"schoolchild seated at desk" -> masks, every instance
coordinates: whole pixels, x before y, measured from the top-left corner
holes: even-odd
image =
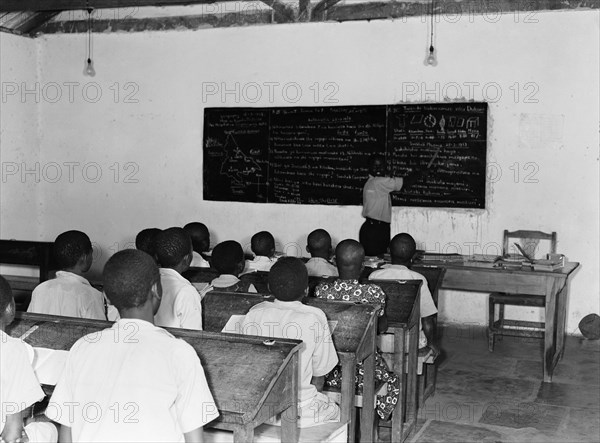
[[[253,260],[247,260],[244,272],[264,271],[268,272],[277,260],[275,256],[275,241],[273,235],[267,231],[262,231],[253,235],[251,239],[251,249],[255,256]]]
[[[149,254],[158,264],[158,260],[156,256],[156,237],[162,230],[158,228],[146,228],[141,231],[136,235],[135,242],[136,249],[140,250]]]
[[[420,292],[420,310],[422,329],[420,333],[419,346],[419,350],[429,345],[435,357],[439,354],[439,349],[435,340],[435,334],[434,315],[438,312],[428,287],[427,281],[423,275],[408,268],[416,252],[416,243],[412,236],[406,233],[396,234],[390,244],[391,264],[382,265],[382,269],[372,272],[369,276],[369,280],[407,280],[414,279],[423,281]]]
[[[103,274],[106,294],[119,311],[122,318],[110,328],[82,337],[72,346],[63,371],[54,391],[46,415],[61,424],[61,442],[123,442],[132,441],[197,442],[203,439],[203,426],[219,415],[197,353],[191,345],[154,325],[154,316],[161,302],[160,272],[150,256],[138,250],[127,249],[114,254],[106,263]],[[99,413],[91,420],[88,415],[92,409]],[[85,407],[94,404],[94,409]]]
[[[15,303],[10,285],[1,275],[0,277],[0,405],[1,410],[0,433],[0,441],[10,443],[18,441],[24,441],[45,443],[56,442],[58,438],[58,432],[55,426],[48,421],[42,422],[35,421],[26,424],[24,414],[27,409],[45,397],[31,364],[32,348],[21,339],[10,337],[5,331],[7,326],[11,324],[15,316]]]
[[[180,274],[189,269],[192,257],[192,243],[188,234],[181,228],[173,227],[160,232],[156,238],[156,251],[160,266],[160,277],[162,288],[162,298],[159,309],[155,316],[155,322],[158,326],[202,330],[202,317],[201,296],[193,285]]]
[[[379,313],[378,332],[383,333],[387,328],[387,317],[383,314],[386,301],[386,295],[380,287],[374,284],[359,284],[359,278],[363,268],[365,253],[363,246],[355,240],[347,239],[339,243],[336,249],[336,261],[340,278],[331,283],[327,282],[320,283],[315,289],[315,297],[325,299],[367,303],[379,303],[382,307]],[[375,355],[375,381],[387,382],[387,394],[378,396],[376,410],[379,416],[385,420],[389,418],[394,409],[399,397],[399,380],[397,376],[390,372],[378,349]],[[341,387],[341,368],[338,367],[327,376],[326,382],[333,387]],[[357,366],[356,384],[358,392],[362,393],[364,368],[360,362]]]
[[[230,240],[220,243],[213,249],[212,256],[212,262],[213,268],[217,270],[220,275],[209,284],[220,291],[235,292],[257,292],[255,287],[251,283],[243,281],[238,278],[239,274],[243,271],[245,263],[244,254],[242,247],[238,242]]]
[[[276,300],[261,302],[250,309],[241,326],[243,334],[296,339],[303,341],[299,356],[298,427],[310,427],[340,420],[340,407],[321,392],[325,375],[337,365],[338,359],[332,340],[326,316],[320,309],[302,304],[301,300],[308,294],[308,276],[305,265],[300,259],[292,257],[284,257],[274,264],[269,274],[269,286]],[[290,419],[282,416],[281,420]]]
[[[38,285],[32,293],[32,298],[27,312],[44,314],[106,320],[105,302],[102,293],[90,285],[89,281],[83,276],[91,267],[93,259],[92,243],[84,232],[72,230],[59,234],[54,243],[54,253],[56,261],[60,268],[54,279],[48,280]]]
[[[212,265],[204,258],[202,254],[210,250],[210,234],[207,227],[202,223],[196,222],[192,222],[185,225],[183,228],[190,236],[192,240],[193,249],[191,267],[209,268]]]
[[[311,255],[311,259],[306,262],[307,271],[309,276],[331,276],[338,277],[338,272],[337,267],[328,260],[331,258],[332,253],[331,236],[325,229],[318,229],[311,232],[308,236],[306,249]]]

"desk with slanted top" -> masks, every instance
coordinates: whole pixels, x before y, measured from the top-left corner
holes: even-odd
[[[566,313],[570,280],[580,263],[572,262],[566,263],[563,268],[553,271],[534,271],[528,266],[511,268],[470,266],[468,262],[460,263],[430,262],[426,264],[413,265],[412,269],[419,272],[421,267],[438,266],[446,267],[446,273],[442,282],[441,289],[472,291],[487,293],[494,292],[506,292],[516,294],[529,294],[545,296],[545,321],[543,375],[545,382],[551,382],[554,368],[564,353]]]
[[[209,386],[221,416],[207,426],[234,431],[234,442],[244,443],[252,441],[255,428],[278,413],[284,413],[286,417],[297,417],[298,380],[297,375],[299,340],[276,339],[273,344],[265,345],[264,338],[200,331],[166,328],[175,336],[188,342],[197,352],[204,368]],[[16,318],[7,331],[14,338],[30,332],[25,341],[35,347],[63,350],[68,350],[80,338],[87,334],[100,331],[111,326],[110,322],[18,312]],[[295,420],[282,420],[282,442],[298,441],[298,430]]]
[[[363,402],[361,413],[361,441],[372,441],[374,434],[374,401],[375,397],[374,370],[374,356],[377,325],[376,316],[378,305],[336,302],[307,298],[306,303],[322,310],[330,321],[337,321],[337,325],[332,334],[333,341],[342,367],[341,418],[342,422],[347,421],[349,441],[354,441],[355,431],[354,409],[355,389],[355,368],[358,361],[364,361],[364,387],[363,396],[373,400]],[[273,297],[243,293],[224,293],[214,290],[206,294],[203,303],[203,325],[206,330],[221,331],[232,315],[245,315],[252,306],[266,300],[273,300]]]

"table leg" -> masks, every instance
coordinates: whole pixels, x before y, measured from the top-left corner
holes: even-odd
[[[569,291],[569,284],[568,279],[558,293],[558,301],[557,324],[557,331],[556,336],[557,344],[558,360],[562,359],[563,353],[564,353],[566,328],[566,318],[567,306]]]
[[[346,421],[348,424],[348,442],[353,443],[355,440],[355,388],[356,358],[347,358],[342,361],[342,375],[341,398],[341,418],[342,422]]]
[[[254,428],[252,424],[244,426],[241,426],[234,429],[234,443],[246,443],[254,441]]]
[[[394,357],[395,359],[393,371],[398,377],[400,381],[400,392],[398,401],[392,415],[391,442],[402,442],[402,433],[406,412],[405,408],[407,396],[407,384],[408,378],[405,373],[406,355],[405,331],[401,329],[394,329]]]
[[[371,353],[363,362],[364,373],[363,376],[363,399],[361,411],[360,430],[360,442],[372,442],[374,438],[374,427],[375,413],[374,409],[375,393],[375,354]],[[375,344],[373,341],[373,349],[375,349]]]
[[[290,371],[291,386],[290,393],[291,394],[289,400],[291,405],[282,414],[281,441],[295,443],[299,441],[298,416],[298,366],[298,358],[293,358],[286,371]]]
[[[545,301],[545,323],[544,346],[543,374],[544,382],[551,382],[554,362],[554,358],[556,351],[556,342],[555,337],[557,324],[556,317],[557,300],[558,296],[555,283],[555,279],[549,277],[546,282]]]

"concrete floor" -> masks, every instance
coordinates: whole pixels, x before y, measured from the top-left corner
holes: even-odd
[[[406,441],[415,443],[462,442],[600,442],[600,342],[570,336],[567,340],[564,356],[555,369],[552,383],[542,383],[542,340],[525,338],[505,337],[496,342],[494,353],[488,351],[485,329],[480,327],[469,328],[441,327],[441,346],[444,353],[439,365],[436,393],[427,400],[419,412],[419,422],[416,430]],[[382,429],[380,441],[389,441],[389,435]]]

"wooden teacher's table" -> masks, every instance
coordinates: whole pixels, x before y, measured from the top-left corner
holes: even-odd
[[[342,368],[341,408],[342,422],[347,421],[349,441],[354,441],[355,429],[354,411],[355,389],[355,367],[358,361],[364,361],[364,399],[361,411],[361,441],[372,441],[374,433],[374,416],[375,384],[374,380],[375,346],[377,331],[377,317],[378,305],[326,301],[309,297],[306,303],[322,310],[329,321],[337,322],[332,337]],[[231,316],[246,314],[251,307],[264,300],[273,300],[273,297],[265,297],[255,294],[218,292],[214,290],[206,294],[203,301],[204,325],[205,330],[221,331]]]
[[[195,349],[201,360],[209,386],[220,414],[219,418],[207,426],[233,431],[235,443],[253,442],[254,428],[281,412],[286,417],[297,417],[298,379],[298,352],[301,342],[297,340],[275,339],[266,344],[263,337],[246,336],[180,329],[165,328],[175,336],[183,339]],[[17,312],[16,318],[6,331],[13,337],[22,338],[31,346],[57,350],[68,350],[81,337],[110,327],[112,323],[104,321],[90,320]],[[282,441],[296,442],[298,438],[297,420],[282,420]]]
[[[545,321],[543,375],[545,382],[551,382],[553,371],[564,350],[565,338],[565,323],[570,280],[580,263],[572,262],[566,263],[564,267],[553,271],[534,271],[528,266],[517,268],[486,267],[470,266],[468,262],[462,263],[455,263],[429,262],[425,264],[416,264],[411,268],[418,272],[420,267],[445,267],[446,272],[440,288],[445,289],[482,292],[502,292],[520,294],[545,295]]]

